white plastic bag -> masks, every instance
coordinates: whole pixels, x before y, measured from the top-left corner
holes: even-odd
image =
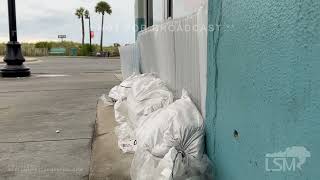
[[[150,73],[144,74],[136,74],[134,73],[126,79],[119,85],[112,88],[109,93],[109,97],[117,101],[118,100],[122,99],[126,99],[130,90],[132,86],[137,80],[142,79],[155,78],[155,74]]]
[[[159,110],[152,114],[146,117],[141,119],[142,124],[140,128],[136,131],[138,146],[143,148],[147,147],[149,151],[153,153],[154,156],[163,157],[172,147],[176,147],[177,150],[181,150],[188,154],[189,154],[196,158],[202,156],[204,149],[204,122],[202,117],[196,107],[191,100],[186,91],[183,91],[182,97],[167,107]]]
[[[130,171],[131,179],[134,180],[150,180],[154,179],[154,175],[156,174],[156,167],[157,167],[159,162],[161,159],[154,156],[149,152],[138,148],[137,149],[135,153],[134,158],[132,162]]]
[[[178,151],[174,148],[171,148],[164,158],[160,160],[160,161],[155,171],[153,176],[157,180],[212,180],[214,176],[212,163],[206,155],[204,155],[200,158],[195,158],[191,157],[187,154]]]
[[[127,100],[124,99],[124,100],[121,99],[117,101],[114,105],[115,121],[119,124],[124,123],[128,121],[128,115]]]
[[[184,154],[185,153],[177,151],[173,146],[169,151],[162,159],[154,156],[148,151],[141,151],[141,149],[138,149],[135,154],[135,158],[133,159],[132,166],[135,165],[140,168],[132,169],[131,167],[131,179],[134,180],[213,180],[214,175],[213,170],[213,166],[207,155],[203,154],[202,158],[196,159]]]
[[[118,138],[118,146],[122,151],[124,153],[134,153],[136,150],[137,144],[135,138],[134,132],[128,124],[129,123],[126,122],[122,123],[118,126],[115,129],[115,133]]]
[[[99,99],[101,102],[103,106],[104,107],[113,106],[114,105],[114,101],[113,103],[112,99],[109,98],[106,94],[102,94],[100,98]]]
[[[116,87],[112,88],[109,94],[109,96],[117,101],[114,106],[115,116],[115,120],[120,124],[126,122],[128,122],[128,115],[127,98],[128,94],[131,90],[134,83],[139,80],[143,80],[154,79],[154,74],[142,74],[136,75],[134,74],[122,82],[119,86],[114,86]]]
[[[141,119],[141,123],[142,125],[136,132],[138,147],[131,168],[131,176],[133,180],[148,180],[149,176],[145,175],[141,177],[142,172],[147,172],[147,171],[155,173],[151,175],[152,179],[163,177],[159,175],[165,173],[164,177],[167,177],[168,173],[168,168],[164,168],[165,165],[158,167],[160,161],[156,161],[157,158],[162,159],[167,155],[167,159],[176,152],[181,152],[182,157],[186,157],[199,160],[203,157],[204,149],[204,122],[200,113],[185,91],[183,91],[181,99],[180,99],[166,107],[155,112],[147,117]],[[182,170],[184,166],[188,167],[183,163],[178,163],[181,167]],[[150,164],[151,158],[154,162],[152,167]],[[179,171],[181,176],[185,171]],[[159,174],[159,168],[163,169]],[[148,167],[148,169],[143,169],[143,167]],[[177,176],[180,175],[176,173]]]
[[[109,97],[117,101],[118,100],[123,99],[127,97],[128,89],[124,87],[122,87],[119,85],[120,86],[116,86],[111,89],[109,93]]]
[[[167,88],[165,83],[158,78],[150,77],[141,78],[133,83],[131,90],[129,92],[127,100],[128,106],[128,111],[129,123],[134,130],[139,127],[141,117],[146,116],[159,109],[167,106],[173,102],[173,95],[171,91]]]
[[[181,99],[177,100],[174,104],[174,106],[169,106],[167,109],[172,116],[172,121],[164,135],[162,142],[160,144],[156,144],[152,150],[152,154],[159,156],[163,155],[168,152],[171,147],[175,147],[179,151],[181,151],[195,158],[202,157],[204,150],[204,122],[202,117],[200,113],[188,95],[186,91],[183,90]]]
[[[134,83],[139,80],[142,81],[147,81],[150,79],[155,79],[155,75],[153,74],[142,74],[136,75],[134,74],[128,78],[121,83],[120,85],[113,88],[112,89],[109,94],[109,98],[110,97],[117,101],[114,105],[115,120],[119,125],[115,128],[115,132],[118,138],[118,145],[121,150],[125,153],[131,153],[135,152],[136,148],[136,142],[135,138],[134,131],[129,125],[127,98],[128,94],[131,90]]]

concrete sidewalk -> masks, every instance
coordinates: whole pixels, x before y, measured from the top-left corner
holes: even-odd
[[[56,57],[46,57],[38,59],[42,62],[28,64],[32,72],[32,76],[28,78],[0,78],[0,172],[0,180],[89,180],[92,141],[96,114],[97,100],[101,94],[106,93],[114,86],[119,84],[119,80],[113,75],[120,72],[120,65],[119,61],[110,61],[98,59],[75,59],[71,61],[68,59]],[[109,164],[115,163],[110,160]],[[56,133],[57,129],[61,132]]]
[[[114,130],[115,126],[117,125],[115,121],[113,105],[106,105],[100,100],[97,107],[97,116],[96,125],[93,143],[92,150],[91,162],[89,180],[130,180],[130,168],[133,154],[123,154],[118,147],[117,140]]]

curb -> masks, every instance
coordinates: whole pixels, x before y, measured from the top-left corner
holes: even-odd
[[[116,135],[114,129],[117,125],[114,116],[114,108],[112,104],[107,102],[107,103],[99,99],[97,106],[97,116],[96,120],[95,129],[92,142],[92,148],[90,164],[89,180],[115,179],[120,180],[130,180],[130,172],[131,162],[133,158],[133,154],[123,154],[119,148]]]

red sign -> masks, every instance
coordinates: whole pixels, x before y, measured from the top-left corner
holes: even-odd
[[[95,38],[94,37],[94,31],[91,31],[90,34],[91,39]]]

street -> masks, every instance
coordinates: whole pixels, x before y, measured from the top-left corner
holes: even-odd
[[[0,79],[0,179],[4,180],[8,179],[13,180],[44,180],[71,180],[88,179],[91,153],[91,141],[93,134],[96,116],[97,101],[101,94],[105,93],[120,81],[114,75],[120,73],[120,63],[119,59],[109,60],[98,58],[68,58],[44,57],[38,62],[34,62],[25,64],[32,69],[32,77],[26,78]]]

